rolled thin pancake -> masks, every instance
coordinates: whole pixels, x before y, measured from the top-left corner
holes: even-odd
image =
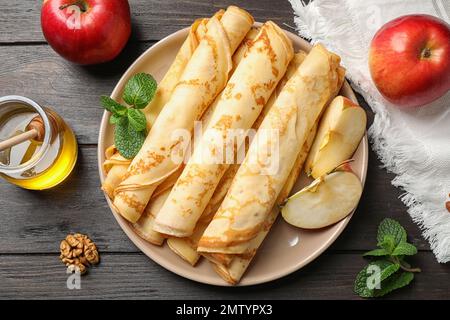
[[[254,128],[258,129],[267,114],[270,110],[285,85],[289,79],[293,76],[300,65],[304,60],[306,56],[306,52],[300,51],[294,55],[294,57],[290,63],[286,72],[283,78],[278,85],[276,90],[274,91],[265,107],[263,109],[258,118],[254,124]],[[239,168],[239,165],[232,165],[227,172],[233,169],[232,178],[227,180],[226,191],[221,199],[219,204],[211,208],[209,203],[207,207],[210,211],[205,210],[204,214],[202,216],[201,221],[208,211],[208,224],[212,219],[214,214],[218,209],[220,204],[224,198],[229,188],[236,173]],[[210,261],[214,263],[221,264],[225,266],[229,265],[233,259],[233,255],[218,253],[210,252],[212,253],[203,253],[201,254]],[[198,245],[198,241],[196,244],[196,250]],[[204,226],[203,231],[207,228]],[[289,175],[291,176],[293,172]]]
[[[155,216],[159,211],[164,202],[167,198],[169,194],[170,190],[167,190],[159,195],[153,198],[144,211],[143,215],[141,217],[136,223],[132,224],[132,226],[135,231],[140,237],[149,242],[156,245],[162,245],[165,237],[159,233],[153,230],[153,225]]]
[[[198,19],[192,24],[187,37],[183,43],[170,67],[165,75],[158,85],[158,87],[154,97],[147,107],[143,109],[145,115],[147,120],[147,130],[149,130],[156,119],[162,108],[168,101],[185,67],[206,31],[208,19]],[[122,158],[113,145],[104,152],[107,154],[114,150],[114,154],[107,156],[104,165],[106,176],[102,188],[111,200],[114,198],[114,190],[121,182],[132,160]],[[219,19],[223,14],[224,10],[221,10],[215,14]]]
[[[154,97],[147,107],[143,109],[145,115],[147,120],[147,128],[149,131],[164,106],[169,100],[186,66],[200,42],[206,33],[208,26],[208,21],[211,19],[205,18],[199,18],[191,26],[187,38],[183,43],[176,56],[163,78],[158,84],[157,90]],[[223,16],[224,10],[220,10],[213,16],[219,19]]]
[[[316,123],[296,158],[294,166],[292,169],[286,182],[278,196],[276,204],[272,209],[266,220],[264,225],[255,238],[250,241],[247,253],[238,255],[232,254],[217,254],[212,256],[212,259],[209,259],[213,264],[215,270],[224,280],[233,285],[239,282],[252,260],[260,246],[270,230],[278,215],[279,211],[279,205],[283,203],[290,193],[300,173],[315,137],[317,129],[317,123]]]
[[[168,239],[168,243],[171,249],[187,261],[197,261],[199,254],[197,250],[198,241],[206,228],[217,211],[229,188],[235,175],[239,168],[240,164],[236,163],[230,165],[222,177],[210,200],[207,205],[195,227],[193,235],[183,238],[178,238],[172,237]],[[306,52],[300,52],[295,54],[288,67],[286,72],[274,91],[253,125],[253,129],[258,129],[265,116],[273,105],[277,97],[288,80],[295,72],[306,56]],[[227,265],[232,261],[234,255],[229,255],[218,253],[205,253],[203,254],[208,260]],[[248,147],[247,143],[241,146],[247,153]]]
[[[181,77],[172,94],[154,123],[141,149],[133,160],[123,181],[115,190],[114,207],[123,217],[132,222],[137,222],[156,187],[171,174],[179,168],[190,140],[186,138],[185,134],[190,134],[194,126],[194,121],[199,119],[208,106],[225,86],[232,67],[232,55],[249,30],[253,22],[253,18],[245,11],[231,5],[225,12],[220,20],[213,16],[208,23],[208,30],[191,57],[186,66]],[[174,159],[174,155],[179,155],[181,160]]]
[[[342,84],[344,73],[339,64],[340,58],[319,44],[313,47],[301,65],[287,83],[264,119],[251,145],[244,161],[241,165],[223,202],[199,242],[198,252],[234,253],[239,254],[248,252],[250,240],[256,237],[263,228],[272,208],[294,165],[295,161],[311,130],[319,118],[327,103],[335,95]]]
[[[247,134],[274,90],[284,74],[293,56],[293,50],[292,43],[283,31],[273,22],[269,21],[264,24],[234,72],[226,87],[220,96],[213,114],[210,127],[206,130],[165,203],[158,214],[155,221],[155,230],[171,236],[182,237],[190,236],[193,232],[198,220],[202,214],[213,194],[222,176],[231,163],[235,161],[235,150],[239,149]]]

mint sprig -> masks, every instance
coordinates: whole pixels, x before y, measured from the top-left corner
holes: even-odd
[[[382,296],[407,285],[412,281],[416,272],[422,271],[417,268],[411,268],[410,264],[404,260],[405,256],[411,256],[417,254],[417,248],[413,245],[407,242],[407,235],[405,230],[397,221],[387,218],[380,223],[377,236],[378,248],[365,253],[364,256],[373,258],[373,260],[360,271],[356,277],[354,289],[355,293],[364,298],[377,297]]]
[[[143,73],[138,73],[129,79],[125,87],[122,98],[127,105],[127,107],[107,96],[101,96],[100,100],[103,107],[108,111],[112,113],[109,122],[115,126],[114,141],[116,147],[121,155],[127,159],[131,159],[136,156],[145,141],[147,122],[144,113],[140,110],[146,107],[153,98],[157,88],[157,84],[155,80],[151,75]]]

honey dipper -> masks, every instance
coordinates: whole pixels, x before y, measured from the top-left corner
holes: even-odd
[[[22,133],[0,142],[0,152],[19,144],[20,144],[28,140],[34,139],[35,141],[42,142],[44,139],[45,133],[45,129],[44,124],[42,119],[40,115],[34,117],[26,127],[26,131]],[[49,113],[50,124],[51,122],[52,131],[57,128],[57,123]]]

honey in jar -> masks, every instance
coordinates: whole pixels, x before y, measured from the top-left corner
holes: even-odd
[[[31,127],[38,128],[39,134],[35,137],[0,151],[0,175],[8,181],[25,189],[40,190],[48,189],[58,185],[66,179],[74,168],[77,158],[78,148],[75,136],[71,129],[58,114],[48,108],[42,107],[35,102],[27,98],[19,96],[8,96],[0,98],[0,142],[27,132]]]

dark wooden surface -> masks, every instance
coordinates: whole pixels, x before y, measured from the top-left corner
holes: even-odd
[[[19,94],[54,107],[70,124],[76,133],[80,146],[79,160],[74,173],[63,185],[51,191],[39,192],[25,191],[0,180],[0,298],[90,298],[101,299],[108,298],[203,299],[214,298],[265,299],[269,298],[306,299],[356,299],[352,289],[355,276],[365,263],[361,253],[375,246],[377,224],[385,217],[391,217],[401,222],[407,230],[413,243],[418,246],[420,253],[411,261],[423,269],[410,287],[391,294],[389,298],[406,299],[415,298],[450,299],[450,267],[437,263],[419,229],[410,219],[404,206],[398,198],[401,192],[389,183],[393,177],[381,168],[375,154],[371,151],[367,181],[362,199],[355,215],[347,228],[334,244],[320,257],[303,269],[287,277],[264,285],[242,288],[223,288],[199,284],[170,273],[147,258],[131,243],[115,221],[99,188],[96,149],[97,136],[102,112],[98,99],[100,95],[110,93],[123,72],[145,50],[163,37],[190,24],[194,18],[209,15],[219,8],[235,3],[249,10],[259,22],[270,19],[282,24],[293,25],[293,14],[288,0],[214,1],[189,0],[183,1],[166,0],[162,1],[131,0],[133,19],[133,36],[122,54],[113,62],[98,66],[86,67],[75,66],[56,55],[45,42],[41,33],[39,17],[41,0],[0,1],[0,95]],[[95,240],[101,252],[102,263],[83,278],[81,290],[67,290],[65,269],[58,259],[59,242],[68,232],[80,232],[88,234]],[[371,122],[373,115],[363,100],[359,100],[367,111]]]

